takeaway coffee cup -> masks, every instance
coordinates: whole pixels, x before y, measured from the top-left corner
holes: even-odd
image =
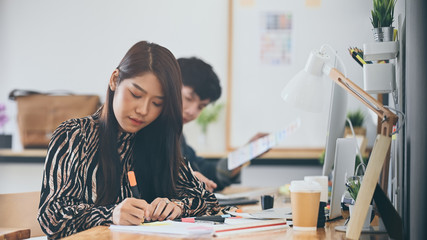
[[[312,181],[292,181],[290,186],[291,198],[292,213],[293,225],[293,229],[299,231],[315,231],[317,228],[318,213],[320,198],[321,191],[321,187],[319,183]]]
[[[319,183],[321,187],[321,191],[319,208],[318,217],[317,227],[324,227],[325,225],[326,220],[325,213],[324,209],[328,201],[328,177],[326,176],[305,176],[304,179],[306,181],[313,181]]]

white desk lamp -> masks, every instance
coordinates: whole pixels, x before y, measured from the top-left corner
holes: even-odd
[[[356,214],[350,219],[346,233],[346,237],[350,239],[359,239],[365,218],[377,184],[384,163],[391,144],[391,136],[393,127],[397,122],[398,116],[383,106],[383,104],[374,98],[346,77],[329,63],[331,58],[321,48],[321,51],[312,51],[309,57],[304,69],[295,76],[285,87],[282,92],[282,97],[284,101],[307,110],[319,109],[319,104],[321,105],[319,94],[323,93],[317,89],[321,89],[322,79],[325,74],[341,87],[354,96],[360,101],[374,112],[382,119],[381,124],[381,130],[376,139],[372,152],[357,199],[354,210]]]

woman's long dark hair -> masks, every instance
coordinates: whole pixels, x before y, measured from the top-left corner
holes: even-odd
[[[148,72],[153,73],[159,80],[162,86],[164,97],[162,112],[157,119],[136,134],[135,139],[133,157],[133,165],[141,195],[148,203],[157,197],[165,197],[172,198],[176,196],[176,185],[179,170],[182,160],[179,143],[179,138],[182,132],[182,103],[181,92],[182,84],[179,66],[174,56],[168,49],[153,43],[141,41],[130,48],[118,66],[119,73],[117,84],[126,79],[138,76]],[[97,156],[99,162],[97,176],[97,205],[106,205],[116,203],[120,193],[121,168],[117,142],[119,127],[113,111],[113,105],[114,91],[108,88],[105,102],[100,119],[100,125],[99,148]]]

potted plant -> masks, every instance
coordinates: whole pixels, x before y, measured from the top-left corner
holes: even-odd
[[[6,113],[6,108],[5,104],[1,104],[0,102],[0,149],[3,148],[11,148],[12,142],[12,136],[10,135],[5,134],[5,126],[9,119]]]
[[[347,113],[347,117],[350,121],[352,123],[353,129],[357,138],[361,139],[361,144],[360,149],[363,154],[364,152],[367,144],[366,133],[366,128],[363,127],[364,119],[365,121],[365,116],[363,112],[359,109],[355,111],[351,111]],[[347,121],[346,120],[345,126],[344,137],[353,137],[353,135],[349,125]],[[325,151],[322,151],[318,158],[320,165],[324,165]],[[356,158],[356,165],[357,167],[360,162],[360,158],[359,160],[357,155]]]
[[[221,103],[217,103],[213,105],[210,105],[204,108],[196,120],[196,122],[201,128],[202,134],[200,139],[203,144],[206,144],[206,136],[208,128],[208,125],[212,123],[217,121],[220,113],[224,106],[225,105]]]
[[[322,165],[324,164],[325,153],[325,151],[324,149],[320,155],[319,154],[318,160],[321,166]]]
[[[367,143],[366,134],[366,128],[363,127],[364,119],[365,121],[365,116],[363,112],[359,109],[355,111],[351,111],[347,113],[347,117],[350,121],[352,124],[355,136],[356,137],[359,144],[360,149],[361,153],[364,153],[366,148]],[[346,121],[344,135],[344,137],[353,137],[353,134],[349,125],[348,121]]]
[[[388,41],[393,41],[393,29],[392,24],[394,20],[394,8],[397,0],[373,0],[373,8],[371,11],[371,21],[373,28],[374,36],[375,40],[379,42]]]
[[[345,184],[347,188],[347,190],[353,200],[351,204],[347,207],[349,207],[349,211],[350,217],[350,219],[353,213],[354,215],[353,209],[361,186],[362,178],[361,176],[351,176],[346,179],[346,183]],[[368,211],[363,227],[365,229],[370,227],[370,223],[373,219],[375,215],[373,211],[373,207],[374,206],[370,205]]]
[[[361,177],[359,176],[351,176],[347,178],[346,184],[347,190],[349,193],[351,197],[354,201],[355,202],[357,198],[358,193],[360,189],[361,183]]]
[[[361,135],[366,136],[366,130],[363,126],[364,120],[365,120],[365,116],[363,112],[359,109],[355,111],[351,111],[347,113],[347,117],[350,121],[353,127],[353,129],[356,135]],[[346,126],[345,132],[345,136],[349,134],[352,135],[352,133],[348,122],[346,121],[345,127]]]

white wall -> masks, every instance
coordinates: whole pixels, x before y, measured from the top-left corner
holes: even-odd
[[[241,178],[241,185],[245,186],[256,187],[279,187],[289,183],[293,180],[300,180],[304,179],[304,176],[317,176],[322,175],[322,167],[320,166],[301,165],[295,166],[290,165],[276,166],[251,165],[242,169]]]
[[[99,95],[104,99],[108,78],[129,47],[139,40],[147,40],[161,44],[168,48],[178,57],[197,56],[212,64],[220,79],[224,93],[220,101],[226,102],[228,4],[228,0],[176,0],[128,0],[124,1],[110,0],[61,0],[0,0],[0,103],[7,103],[9,115],[12,119],[5,128],[6,133],[16,133],[17,126],[14,120],[16,112],[14,102],[7,100],[8,93],[13,89],[32,89],[41,91],[58,90],[68,90],[77,93],[91,93]],[[319,24],[317,33],[305,33],[303,29],[295,29],[295,36],[302,39],[296,45],[302,51],[294,53],[295,59],[302,67],[310,50],[325,43],[332,43],[347,66],[349,78],[358,84],[362,85],[362,76],[359,67],[351,60],[346,51],[347,46],[362,46],[363,42],[372,39],[370,29],[369,14],[372,7],[371,1],[344,0],[322,0],[320,8],[306,8],[304,1],[289,1],[282,2],[288,5],[290,10],[297,9],[299,26],[311,26]],[[202,151],[225,152],[225,112],[219,122],[209,127],[208,148],[199,141],[200,129],[194,122],[183,128],[190,143]],[[368,120],[366,124],[369,136],[369,146],[374,142],[375,126],[373,121]],[[349,96],[349,109],[366,108]],[[396,9],[396,16],[404,10],[404,0],[399,0]],[[14,134],[14,149],[20,149],[19,136]],[[351,37],[348,33],[349,27],[355,32]],[[300,45],[306,42],[307,48]],[[295,72],[301,68],[293,67]],[[326,23],[318,20],[327,19]],[[319,37],[308,37],[314,34]],[[335,33],[346,32],[342,35]]]
[[[226,102],[228,6],[228,0],[176,0],[129,0],[125,1],[109,0],[62,0],[0,0],[0,103],[6,102],[12,119],[16,113],[14,102],[7,100],[8,93],[15,88],[45,91],[54,90],[68,90],[77,93],[91,93],[99,95],[104,99],[108,78],[129,47],[139,40],[147,40],[161,44],[168,48],[178,57],[197,56],[211,63],[221,80],[224,93],[220,101]],[[303,1],[283,1],[291,11],[297,9],[295,16],[299,23],[295,26],[317,26],[318,31],[308,33],[303,29],[295,29],[296,50],[302,50],[294,53],[296,62],[303,66],[308,52],[315,47],[327,43],[332,44],[347,66],[347,76],[358,84],[362,86],[362,72],[349,56],[345,49],[350,46],[362,47],[363,41],[371,41],[372,37],[369,18],[372,5],[371,1],[342,0],[323,0],[319,8],[307,8]],[[203,146],[198,139],[201,132],[195,123],[190,124],[183,129],[187,134],[188,141],[201,151],[220,152],[225,151],[225,112],[219,122],[210,128],[208,138],[209,147]],[[374,141],[375,130],[374,122],[368,120],[366,124],[368,129],[369,145]],[[349,96],[349,109],[366,108]],[[16,133],[17,125],[11,120],[4,130],[9,133]],[[404,1],[400,0],[396,9],[396,16],[403,11]],[[18,135],[14,134],[14,149],[20,148]],[[295,67],[289,70],[297,72],[301,67]],[[354,33],[349,33],[348,29],[353,29]],[[308,46],[301,46],[302,42]]]
[[[241,179],[241,183],[238,185],[252,187],[278,187],[291,182],[292,180],[303,179],[303,176],[322,175],[322,166],[311,166],[307,165],[293,166],[292,165],[276,166],[250,165],[242,170]],[[44,165],[44,163],[0,163],[0,194],[5,193],[14,193],[23,192],[40,191],[42,184],[42,180]]]
[[[7,193],[30,192],[37,191],[41,191],[44,163],[4,163],[0,162],[0,194]]]
[[[0,103],[7,103],[9,115],[12,119],[5,128],[5,132],[14,134],[14,149],[20,149],[19,138],[15,121],[16,110],[14,102],[7,100],[8,93],[13,89],[30,89],[42,91],[57,90],[68,90],[77,93],[91,93],[100,95],[103,100],[109,76],[131,45],[140,40],[148,40],[168,47],[178,57],[198,56],[212,65],[220,78],[224,93],[220,101],[225,102],[227,79],[227,42],[228,20],[228,0],[121,0],[0,0]],[[329,14],[337,16],[331,20],[332,29],[327,23],[317,26],[319,32],[338,32],[351,27],[356,34],[364,35],[363,39],[371,39],[369,17],[372,1],[346,0],[323,0],[321,8],[327,6]],[[208,139],[209,148],[203,147],[199,142],[198,137],[200,130],[194,122],[183,128],[190,144],[203,151],[218,152],[225,152],[225,117],[223,113],[219,122],[210,127]],[[362,85],[361,71],[342,49],[351,46],[362,46],[362,42],[344,34],[330,37],[322,36],[321,40],[312,37],[316,47],[325,43],[333,43],[334,47],[340,50],[339,54],[344,58],[348,68],[353,68],[348,75],[357,84]],[[373,122],[367,121],[370,145],[376,130]],[[304,53],[294,53],[298,60],[304,64],[307,54],[313,47],[309,46]],[[396,15],[404,12],[405,0],[397,0]],[[365,108],[350,96],[349,109]],[[306,24],[318,25],[316,19],[311,19],[307,16],[298,18]],[[33,168],[29,165],[28,171],[36,171],[35,175],[40,176],[40,166]],[[284,4],[298,4],[303,5],[306,1],[284,1]],[[17,169],[13,165],[6,169],[2,164],[2,170]],[[344,18],[348,13],[358,19]],[[316,9],[307,9],[307,13],[316,12]],[[295,29],[300,35],[305,29]],[[298,49],[305,49],[302,45]]]
[[[108,78],[127,50],[137,41],[146,40],[160,44],[168,48],[178,57],[198,56],[214,66],[225,92],[227,59],[227,28],[228,24],[227,1],[207,0],[208,1],[188,0],[173,1],[165,0],[148,1],[134,0],[121,1],[105,0],[77,0],[67,1],[45,0],[0,0],[0,103],[7,102],[10,115],[13,119],[16,112],[14,102],[7,100],[8,93],[13,89],[33,89],[41,91],[64,89],[79,93],[89,93],[98,94],[104,99]],[[17,128],[13,120],[6,127],[6,132],[15,133]],[[216,150],[221,151],[225,148],[224,141],[216,141]],[[224,138],[224,128],[220,127],[218,131],[220,138]],[[16,135],[14,145],[15,149],[20,147]]]

